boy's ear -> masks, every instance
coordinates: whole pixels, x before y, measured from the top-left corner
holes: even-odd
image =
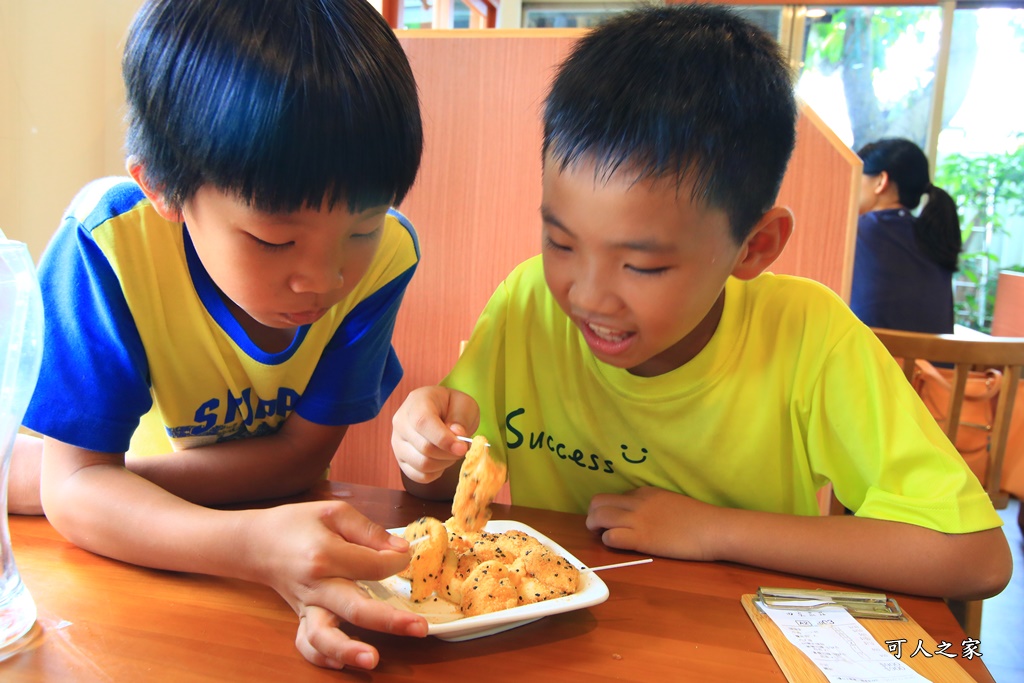
[[[126,163],[127,171],[139,186],[159,215],[170,222],[182,222],[183,218],[180,210],[171,208],[162,191],[151,186],[146,178],[144,165],[136,157],[130,157]]]
[[[753,279],[771,265],[783,251],[793,231],[794,219],[792,212],[786,207],[776,206],[765,213],[747,237],[741,250],[741,256],[731,274],[741,280]]]

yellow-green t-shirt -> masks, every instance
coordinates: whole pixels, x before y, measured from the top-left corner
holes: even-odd
[[[489,437],[493,455],[507,460],[512,499],[515,504],[583,513],[596,492],[622,493],[644,485],[678,492],[718,506],[806,515],[819,515],[817,491],[831,481],[839,500],[859,516],[902,521],[950,533],[966,533],[1001,525],[988,497],[877,339],[829,289],[806,279],[765,274],[751,281],[728,280],[722,319],[707,347],[685,365],[658,377],[639,377],[595,359],[577,328],[563,313],[545,286],[540,256],[522,263],[496,290],[479,320],[466,349],[444,384],[471,394],[482,408],[479,432]]]

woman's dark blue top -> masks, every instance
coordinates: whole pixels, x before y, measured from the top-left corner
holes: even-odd
[[[921,250],[914,235],[914,216],[906,209],[890,209],[863,214],[858,221],[851,299],[851,310],[868,326],[929,333],[952,333],[954,322],[952,284],[952,272],[931,261]]]

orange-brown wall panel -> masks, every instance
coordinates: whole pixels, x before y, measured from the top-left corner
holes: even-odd
[[[797,126],[797,144],[782,185],[777,203],[789,207],[795,215],[794,233],[785,251],[769,270],[774,272],[800,275],[826,284],[849,302],[855,234],[857,200],[862,164],[856,154],[840,141],[812,110],[803,107]]]

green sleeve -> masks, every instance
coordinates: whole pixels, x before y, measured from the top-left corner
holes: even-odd
[[[811,417],[807,424],[808,449],[813,470],[832,482],[837,498],[858,516],[905,522],[949,533],[967,533],[1001,526],[1001,521],[984,489],[905,378],[899,366],[868,329],[856,327],[843,336],[829,354],[809,399]]]

